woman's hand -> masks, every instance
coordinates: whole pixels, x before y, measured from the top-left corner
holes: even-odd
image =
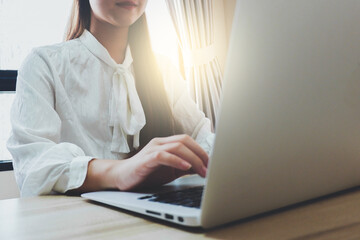
[[[192,173],[196,173],[203,177],[206,176],[208,157],[207,153],[188,135],[175,135],[175,136],[160,138],[155,138],[148,143],[142,150],[132,157],[126,160],[93,159],[89,163],[85,180],[83,184],[79,188],[68,191],[69,194],[76,194],[84,192],[95,191],[109,189],[130,190],[136,188],[147,186],[158,186],[170,182],[175,179],[186,174]]]
[[[175,179],[186,174],[192,173],[196,173],[205,178],[206,174],[208,161],[208,154],[188,135],[175,135],[175,136],[160,138],[155,138],[148,143],[141,151],[132,157],[126,160],[120,161],[111,168],[111,175],[117,188],[121,190],[129,190],[137,187],[150,186],[158,186],[170,182]]]

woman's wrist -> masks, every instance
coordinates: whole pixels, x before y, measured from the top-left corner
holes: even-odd
[[[109,180],[113,186],[115,186],[116,189],[124,191],[129,190],[134,187],[134,184],[132,183],[135,179],[134,172],[134,165],[135,161],[131,161],[130,159],[125,159],[127,160],[116,161],[115,165],[110,169],[109,174]]]
[[[114,168],[118,161],[117,160],[99,159],[93,159],[88,163],[87,173],[86,177],[82,186],[77,189],[72,191],[79,192],[86,192],[103,190],[108,189],[112,189],[116,188],[115,181],[114,177],[112,173],[112,169]]]

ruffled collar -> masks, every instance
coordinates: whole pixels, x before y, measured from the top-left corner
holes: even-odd
[[[106,49],[89,31],[85,30],[83,34],[79,38],[82,43],[87,47],[89,51],[108,65],[114,70],[112,80],[112,89],[109,101],[109,125],[113,130],[113,136],[111,146],[111,152],[128,153],[131,151],[126,137],[133,136],[133,146],[136,150],[139,146],[140,131],[144,126],[146,122],[145,116],[135,85],[135,80],[132,71],[132,63],[133,61],[129,47],[127,47],[124,62],[121,64],[117,64],[112,58]]]

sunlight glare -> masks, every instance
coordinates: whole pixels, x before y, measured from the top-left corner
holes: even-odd
[[[147,5],[146,12],[149,27],[150,35],[151,40],[153,49],[156,54],[162,55],[170,59],[172,63],[178,68],[178,51],[177,38],[175,30],[172,23],[171,17],[167,9],[166,4],[164,0],[149,0]]]

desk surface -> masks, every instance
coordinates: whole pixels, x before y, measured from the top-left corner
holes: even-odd
[[[179,227],[103,205],[90,202],[79,197],[59,196],[49,196],[29,198],[4,200],[0,201],[0,239],[118,239],[200,239],[204,238],[219,239],[354,239],[360,239],[360,188],[344,192],[313,201],[301,204],[256,217],[226,225],[209,231],[198,229],[191,229]]]

